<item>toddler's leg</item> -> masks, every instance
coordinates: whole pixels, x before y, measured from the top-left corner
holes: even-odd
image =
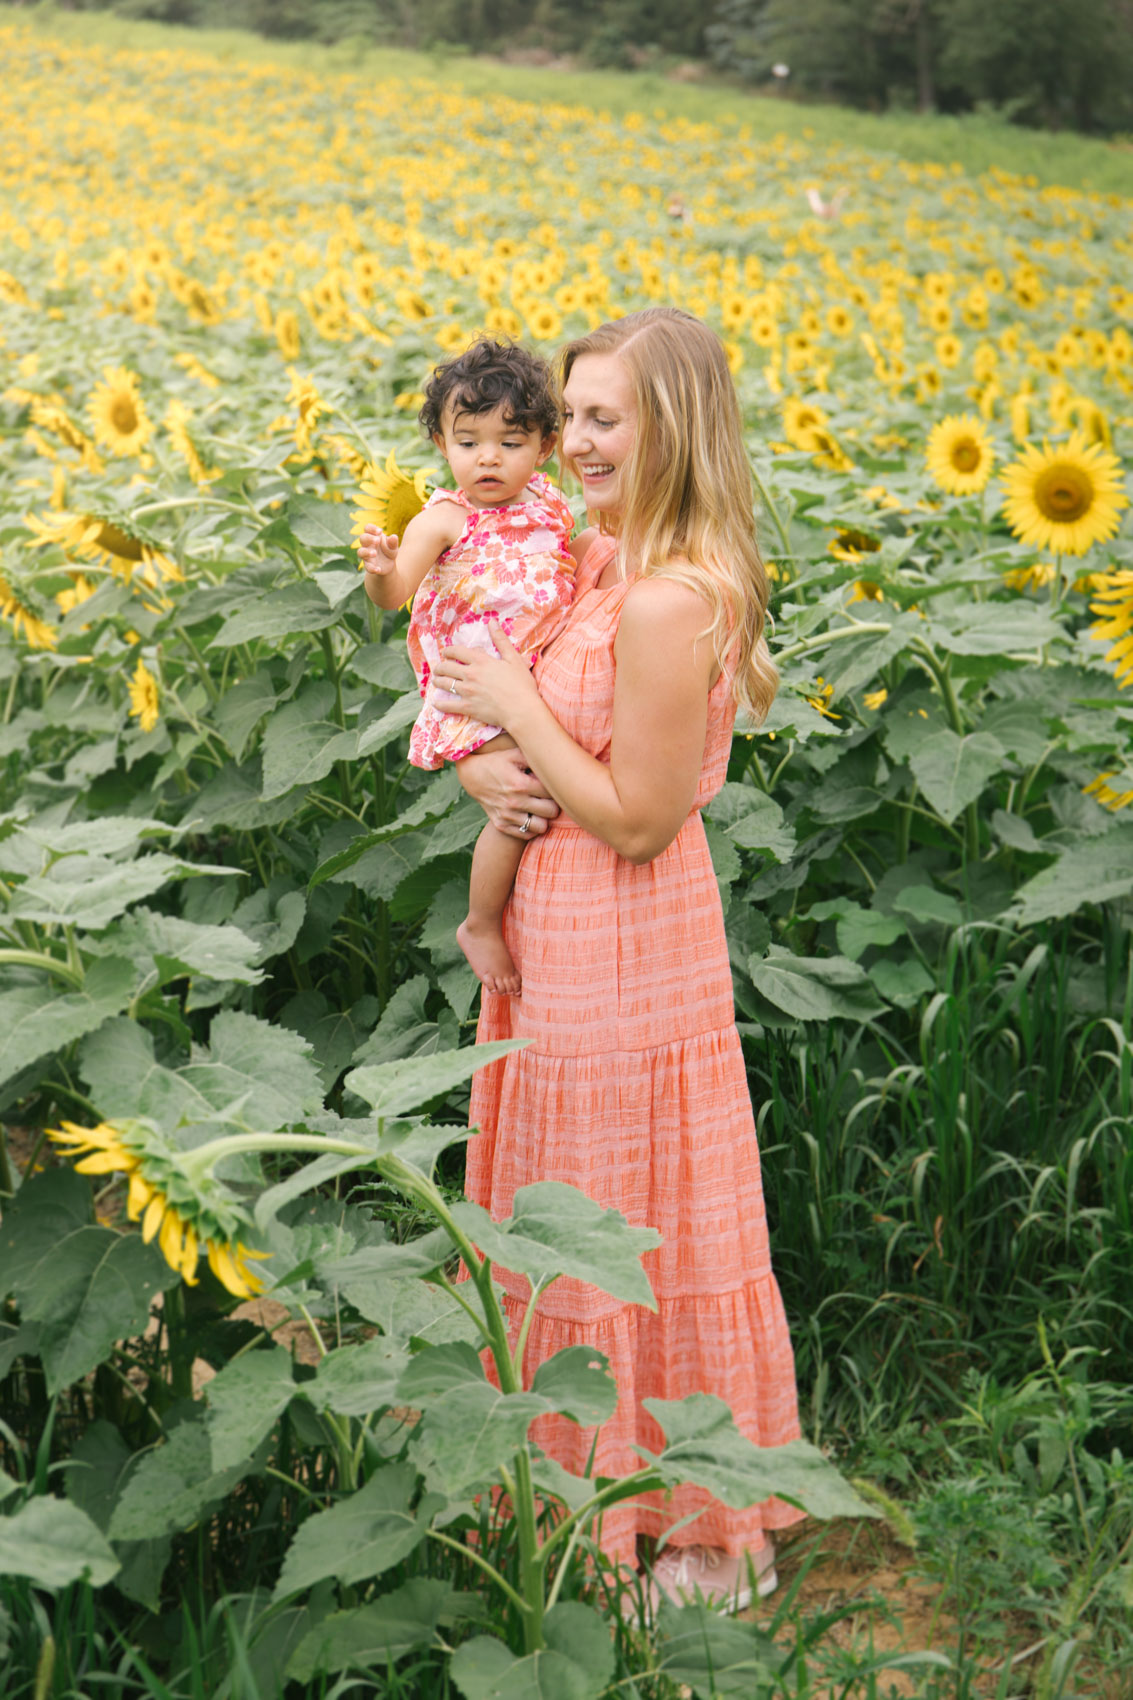
[[[486,990],[512,996],[520,994],[521,981],[502,933],[502,914],[511,892],[525,846],[522,842],[501,832],[489,824],[481,832],[474,850],[470,885],[468,917],[457,930],[457,941]]]

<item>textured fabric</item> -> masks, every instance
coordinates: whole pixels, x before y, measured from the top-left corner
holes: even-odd
[[[570,606],[574,592],[575,564],[568,545],[574,522],[570,510],[545,475],[536,473],[528,488],[536,492],[529,499],[498,507],[475,509],[461,490],[437,489],[427,505],[452,501],[467,511],[463,534],[440,557],[420,585],[413,601],[406,646],[425,702],[410,736],[410,762],[432,770],[475,751],[501,730],[461,714],[443,713],[433,706],[429,690],[431,675],[445,647],[460,644],[496,654],[488,628],[493,619],[532,665]]]
[[[694,809],[672,845],[647,865],[634,865],[563,816],[526,848],[505,920],[505,936],[523,979],[521,998],[484,994],[478,1039],[524,1037],[534,1042],[476,1075],[470,1119],[483,1130],[469,1145],[467,1191],[498,1220],[510,1214],[515,1189],[544,1178],[569,1182],[638,1225],[657,1227],[664,1243],[644,1259],[660,1311],[623,1305],[577,1280],[561,1278],[541,1300],[529,1340],[524,1375],[565,1344],[588,1344],[607,1354],[621,1394],[616,1416],[600,1430],[594,1469],[601,1475],[627,1474],[639,1465],[633,1445],[658,1450],[662,1436],[640,1401],[709,1391],[729,1402],[741,1431],[759,1445],[778,1445],[799,1436],[793,1360],[784,1310],[771,1269],[755,1130],[734,1010],[730,969],[717,886],[698,809],[717,792],[726,774],[733,714],[727,679],[711,692],[704,762]],[[541,695],[572,737],[599,759],[609,760],[615,672],[613,646],[627,585],[596,586],[614,545],[603,537],[591,548],[580,568],[574,610],[536,668]],[[737,1552],[762,1546],[764,1529],[794,1522],[800,1513],[776,1501],[738,1513],[692,1488],[656,1497],[608,1512],[601,1539],[611,1557],[633,1563],[637,1533],[656,1534],[698,1507],[706,1509],[673,1539]],[[558,1418],[540,1419],[532,1435],[550,1454],[578,1473],[585,1468],[594,1433]],[[498,1269],[513,1323],[522,1315],[527,1280]]]

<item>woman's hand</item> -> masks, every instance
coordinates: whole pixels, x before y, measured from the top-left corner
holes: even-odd
[[[489,631],[499,655],[493,656],[467,646],[454,646],[445,650],[441,660],[431,675],[433,702],[441,712],[463,714],[510,731],[512,721],[531,707],[538,694],[529,666],[496,623],[491,622]]]
[[[455,765],[462,787],[484,808],[492,825],[502,832],[526,842],[544,833],[559,810],[536,776],[527,770],[524,754],[514,746],[497,751],[490,743],[479,751],[465,757]]]

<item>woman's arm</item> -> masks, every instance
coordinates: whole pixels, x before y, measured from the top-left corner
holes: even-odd
[[[410,521],[401,540],[394,534],[386,534],[371,524],[364,529],[358,548],[365,570],[365,589],[370,600],[383,609],[396,609],[410,601],[441,553],[457,540],[463,527],[463,511],[448,502],[423,510]]]
[[[439,694],[442,677],[456,680],[458,695],[441,698],[437,703],[504,726],[522,750],[527,762],[565,812],[631,862],[648,863],[673,841],[691,810],[703,760],[707,719],[707,699],[717,668],[711,646],[701,637],[708,613],[702,599],[687,587],[661,578],[640,580],[626,594],[614,651],[617,665],[610,764],[596,760],[572,740],[542,701],[522,659],[493,627],[502,662],[461,647],[449,650],[434,677]]]

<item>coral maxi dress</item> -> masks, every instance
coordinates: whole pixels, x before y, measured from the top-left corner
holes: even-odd
[[[498,1220],[510,1214],[515,1189],[539,1180],[567,1181],[636,1224],[656,1227],[664,1242],[644,1258],[660,1311],[620,1303],[578,1280],[562,1278],[541,1298],[527,1348],[526,1374],[564,1345],[587,1344],[607,1355],[621,1395],[615,1416],[599,1430],[595,1473],[621,1476],[640,1466],[632,1445],[659,1451],[663,1437],[640,1401],[710,1391],[728,1402],[743,1433],[762,1446],[781,1444],[799,1435],[792,1350],[780,1295],[770,1264],[757,1142],[733,1003],[730,968],[717,885],[699,813],[725,779],[733,716],[727,681],[722,677],[710,693],[704,761],[693,811],[670,846],[646,865],[634,865],[564,815],[527,847],[505,919],[506,938],[522,976],[521,999],[484,994],[478,1039],[528,1038],[534,1043],[482,1070],[473,1080],[471,1120],[483,1130],[469,1145],[467,1192]],[[615,676],[614,642],[628,584],[596,585],[613,552],[613,539],[597,538],[579,568],[574,607],[535,669],[542,697],[572,738],[599,759],[609,760]],[[744,1512],[732,1511],[700,1489],[683,1488],[670,1498],[617,1506],[605,1515],[601,1543],[611,1558],[633,1564],[637,1533],[656,1534],[699,1506],[708,1508],[674,1535],[674,1543],[701,1543],[734,1553],[762,1546],[764,1529],[792,1523],[800,1513],[774,1500]],[[532,1437],[567,1468],[583,1472],[594,1434],[558,1416],[537,1423]],[[526,1279],[496,1270],[516,1321],[528,1292]]]

